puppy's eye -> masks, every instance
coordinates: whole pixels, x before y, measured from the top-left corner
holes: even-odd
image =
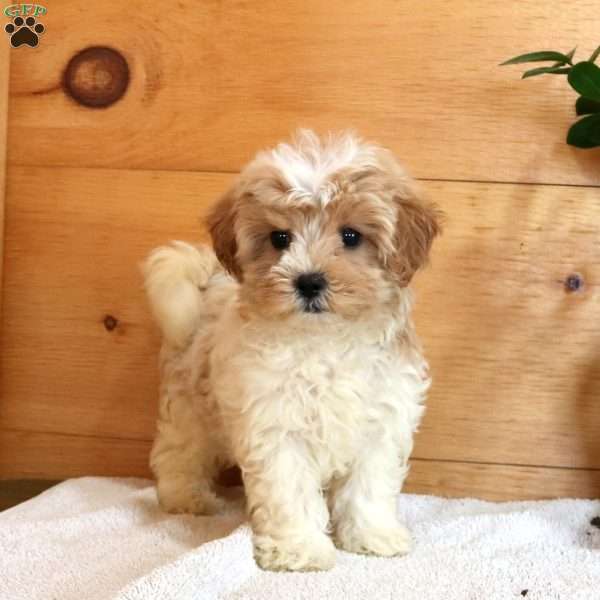
[[[351,228],[346,227],[341,230],[341,235],[343,243],[346,247],[352,248],[357,246],[361,243],[362,235],[357,231]]]
[[[283,231],[278,230],[271,232],[270,237],[271,242],[274,248],[278,250],[283,250],[289,247],[291,240],[291,234],[287,231]]]

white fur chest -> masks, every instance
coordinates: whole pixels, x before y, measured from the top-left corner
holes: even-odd
[[[417,426],[423,411],[422,401],[429,382],[422,377],[424,362],[419,356],[416,364],[406,361],[384,334],[377,339],[368,329],[327,327],[322,331],[293,330],[282,333],[274,327],[244,328],[232,312],[217,327],[216,341],[211,362],[211,378],[216,400],[232,435],[232,446],[244,452],[248,447],[268,439],[274,446],[290,442],[301,445],[317,463],[323,481],[343,473],[369,442],[382,436],[392,436],[401,455],[406,442],[411,446],[412,434]]]

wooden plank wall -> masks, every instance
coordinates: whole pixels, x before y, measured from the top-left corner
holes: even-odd
[[[156,410],[158,338],[150,320],[141,290],[138,264],[151,247],[172,238],[204,239],[200,217],[250,155],[302,125],[325,130],[350,127],[395,149],[449,216],[445,234],[435,246],[432,267],[417,278],[417,321],[435,376],[428,412],[419,436],[407,489],[418,492],[497,499],[600,495],[600,246],[600,152],[570,149],[563,141],[573,114],[573,97],[562,77],[519,81],[519,70],[496,65],[518,52],[550,46],[589,54],[600,42],[596,2],[575,0],[557,21],[555,8],[543,1],[492,3],[384,0],[369,7],[354,0],[261,2],[179,2],[165,19],[163,7],[135,0],[127,4],[136,26],[122,18],[121,4],[108,0],[83,9],[79,3],[53,2],[43,20],[47,29],[37,49],[11,49],[8,163],[1,361],[0,476],[57,478],[87,474],[148,475],[146,461]],[[101,45],[115,49],[129,65],[129,86],[123,98],[102,109],[83,106],[66,93],[69,86],[85,98],[100,102],[119,86],[120,63],[94,52],[71,80],[65,74],[66,63],[83,48]],[[574,273],[583,278],[583,289],[571,294],[564,283]]]
[[[6,146],[8,111],[8,93],[9,71],[9,45],[0,45],[0,319],[2,312],[2,295],[3,269],[4,260],[3,256],[4,244],[4,221],[5,203],[6,159]]]

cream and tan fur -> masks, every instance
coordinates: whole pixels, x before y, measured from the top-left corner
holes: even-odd
[[[334,544],[347,551],[388,556],[406,553],[410,545],[409,533],[396,517],[396,497],[402,486],[430,379],[410,318],[412,300],[408,285],[415,271],[425,263],[433,237],[439,232],[437,211],[421,199],[414,183],[388,151],[346,134],[320,139],[312,132],[300,131],[292,142],[261,153],[245,168],[231,189],[216,205],[208,220],[215,251],[179,242],[154,250],[145,266],[146,287],[155,316],[162,329],[160,415],[151,460],[161,504],[167,511],[212,514],[222,506],[213,482],[220,469],[237,463],[241,467],[254,539],[255,558],[262,568],[297,570],[328,569],[334,564]],[[299,294],[296,282],[301,274],[322,273],[328,287],[310,303]],[[357,247],[345,247],[340,231],[348,227],[362,235]],[[276,249],[270,239],[272,231],[286,231],[291,241],[286,249]]]

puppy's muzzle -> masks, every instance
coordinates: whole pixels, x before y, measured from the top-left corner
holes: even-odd
[[[324,275],[318,272],[313,273],[306,273],[301,275],[296,279],[295,284],[296,290],[301,299],[303,300],[305,312],[320,312],[324,309],[322,297],[327,287],[327,281]]]

